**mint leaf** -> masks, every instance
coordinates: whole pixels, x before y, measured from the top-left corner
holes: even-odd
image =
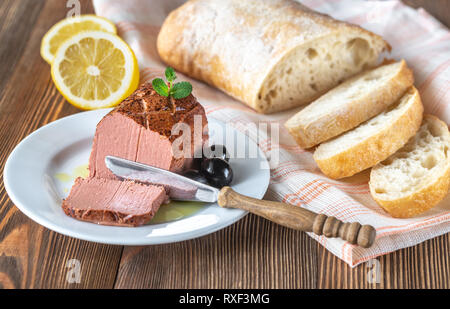
[[[168,97],[169,95],[169,91],[168,87],[164,81],[160,78],[157,78],[152,81],[152,83],[153,87],[156,92],[162,96]]]
[[[169,67],[167,67],[165,71],[165,75],[168,82],[170,83],[174,81],[177,77],[175,72],[173,68]]]
[[[176,99],[181,99],[187,97],[192,91],[192,85],[188,82],[182,82],[175,84],[170,90],[169,96],[170,95]]]

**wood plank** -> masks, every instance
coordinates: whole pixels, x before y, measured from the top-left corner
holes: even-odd
[[[4,0],[0,2],[0,66],[1,70],[0,79],[0,97],[2,97],[2,93],[6,84],[14,70],[15,66],[23,52],[24,49],[37,18],[44,4],[44,1],[25,0],[21,1],[11,0]]]
[[[0,265],[0,286],[5,287],[36,288],[60,288],[64,287],[77,288],[109,288],[113,286],[122,250],[122,247],[103,245],[77,240],[52,232],[33,222],[20,212],[9,199],[4,188],[3,180],[1,177],[0,188]],[[0,156],[0,174],[3,175],[3,168],[6,158],[19,141],[38,128],[65,114],[77,111],[69,105],[56,90],[51,80],[49,66],[40,56],[39,51],[40,41],[45,32],[56,22],[65,17],[67,12],[66,1],[52,0],[46,2],[41,12],[25,46],[23,54],[14,69],[3,91],[3,95],[0,101],[0,141],[3,150]],[[81,264],[81,284],[69,283],[66,279],[68,269],[65,264],[71,259],[78,259]],[[85,12],[93,12],[90,0],[83,0],[81,8]],[[25,5],[26,1],[22,0],[19,5]],[[9,49],[8,53],[14,53],[14,49]],[[27,14],[20,18],[27,20]],[[34,11],[25,10],[24,14]],[[8,63],[1,63],[3,68]]]
[[[371,265],[364,263],[353,269],[349,267],[342,261],[327,251],[322,247],[319,248],[319,273],[318,288],[325,288],[397,288],[405,289],[444,288],[448,288],[450,280],[450,255],[449,251],[450,243],[450,236],[448,234],[429,240],[413,247],[403,249],[375,259],[379,262],[379,266],[380,276],[378,277],[379,283],[374,280],[370,283],[369,278],[374,278],[376,264]]]
[[[312,288],[316,286],[317,260],[317,248],[314,242],[304,233],[282,227],[266,220],[250,214],[237,223],[225,229],[204,237],[179,243],[142,247],[125,247],[124,250],[116,283],[116,288],[295,288]]]
[[[126,247],[125,246],[115,288],[262,288],[382,288],[447,288],[450,280],[448,267],[450,260],[449,253],[450,239],[448,235],[444,235],[410,248],[403,249],[376,259],[378,262],[371,265],[367,263],[351,268],[304,233],[290,230],[253,215],[249,215],[241,221],[226,229],[198,239],[173,244],[143,247]],[[379,277],[374,276],[379,269]],[[369,282],[369,277],[375,278]]]

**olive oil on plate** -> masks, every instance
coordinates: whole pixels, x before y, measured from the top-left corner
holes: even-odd
[[[55,179],[64,184],[71,186],[74,180],[79,177],[83,178],[87,178],[89,175],[89,171],[88,166],[89,165],[86,164],[75,167],[73,170],[70,174],[66,173],[56,173],[54,176]],[[64,187],[64,193],[68,193],[70,189],[70,187]]]
[[[205,203],[200,202],[182,201],[171,201],[170,203],[161,205],[160,209],[158,211],[152,220],[148,224],[150,225],[164,223],[181,219],[189,216],[199,211],[204,207]]]
[[[75,179],[79,177],[83,178],[87,178],[89,174],[89,170],[87,164],[74,168],[71,174],[63,173],[58,173],[54,175],[55,178],[61,182],[65,183],[68,182],[74,181]]]

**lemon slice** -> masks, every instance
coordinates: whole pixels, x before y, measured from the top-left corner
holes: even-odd
[[[128,45],[120,38],[113,34],[101,31],[83,31],[69,38],[59,47],[55,55],[51,70],[53,81],[60,92],[70,103],[79,108],[88,110],[115,106],[135,91],[139,83],[139,71],[136,57]]]
[[[67,39],[77,33],[88,30],[95,30],[108,32],[116,34],[117,32],[114,24],[106,19],[95,15],[83,15],[64,19],[53,26],[44,36],[41,43],[41,55],[50,65],[52,62],[55,54],[59,46]]]

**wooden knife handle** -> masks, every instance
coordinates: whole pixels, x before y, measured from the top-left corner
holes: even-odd
[[[318,235],[323,235],[327,237],[338,237],[351,243],[366,248],[370,247],[374,242],[376,234],[376,230],[371,225],[362,225],[356,222],[350,223],[344,223],[336,218],[327,216],[323,214],[318,214],[300,207],[285,203],[255,199],[240,194],[236,192],[229,187],[223,187],[219,193],[218,198],[218,203],[221,207],[242,209],[263,217],[278,224],[291,228],[307,232],[312,232]]]

